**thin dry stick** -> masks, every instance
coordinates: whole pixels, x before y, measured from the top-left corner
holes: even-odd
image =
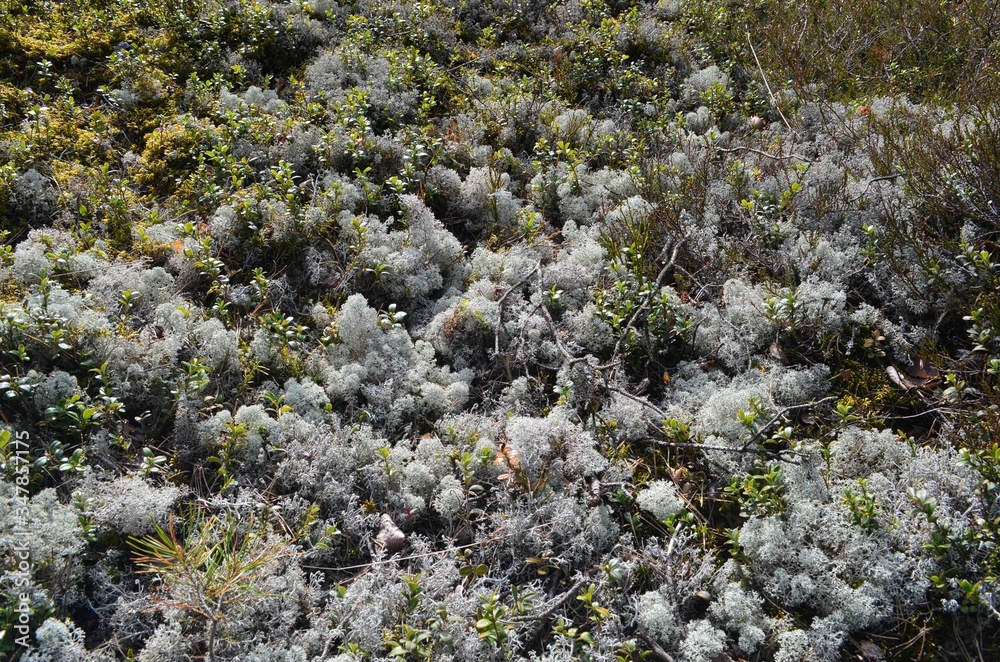
[[[540,613],[522,617],[515,617],[507,620],[511,622],[527,621],[534,622],[523,641],[524,641],[520,650],[525,651],[533,645],[541,634],[549,617],[558,609],[567,603],[589,579],[585,576],[580,579],[566,592]]]
[[[586,576],[580,579],[563,594],[542,611],[535,614],[520,616],[516,616],[504,620],[507,622],[514,623],[536,621],[544,620],[569,601],[578,590],[589,580]]]
[[[557,328],[546,306],[543,303],[540,307],[555,341],[557,347],[571,367],[577,363],[586,362],[590,355],[578,357],[574,357],[564,345],[559,337]]]
[[[534,275],[536,271],[540,271],[542,263],[540,259],[527,275],[517,283],[509,287],[497,301],[498,307],[498,322],[494,334],[494,355],[499,357],[499,336],[503,315],[503,304],[506,299],[512,292],[517,291]]]
[[[883,181],[892,181],[902,176],[902,173],[895,173],[891,175],[875,177],[868,180],[862,192],[855,197],[848,201],[848,204],[853,204],[858,202],[866,195],[869,188],[874,184]]]
[[[807,163],[813,163],[814,161],[802,155],[791,153],[787,155],[774,155],[767,152],[746,146],[742,146],[731,148],[715,148],[718,153],[724,153],[749,152],[757,155],[775,160],[782,160],[797,159]]]
[[[698,450],[753,454],[778,459],[788,464],[797,465],[801,462],[793,458],[804,456],[805,453],[790,448],[771,451],[763,448],[737,448],[713,445],[694,443],[664,441],[653,438],[647,438],[643,441],[656,445],[672,447],[687,448]],[[720,463],[710,458],[706,458],[715,465],[722,467]],[[697,512],[690,508],[691,512]]]
[[[788,413],[795,410],[815,407],[825,403],[837,400],[837,396],[828,396],[817,401],[788,406],[783,409],[764,425],[744,444],[741,450],[746,450],[752,443],[758,439],[776,423]]]
[[[635,634],[648,646],[649,646],[654,656],[662,662],[674,662],[673,658],[648,635],[644,632],[640,630]]]
[[[759,448],[741,448],[690,442],[677,442],[661,440],[649,437],[643,440],[654,445],[673,447],[726,452],[755,454],[764,455],[769,455],[783,451],[776,451],[774,452]]]
[[[751,40],[751,36],[748,30],[746,34],[749,45],[755,61],[757,65],[772,103],[786,126],[796,137],[800,137],[798,133],[792,128],[789,122],[782,112],[772,91]]]
[[[612,387],[606,380],[606,386],[609,391],[616,393],[652,410],[655,413],[662,419],[669,419],[670,417],[667,413],[646,399],[640,398],[631,394],[624,390],[616,387]]]
[[[660,289],[663,281],[671,268],[675,265],[679,252],[687,237],[683,237],[673,247],[669,261],[664,264],[659,273],[653,287],[647,295],[644,301],[629,319],[616,343],[612,355],[613,362],[617,359],[621,346],[622,342],[630,329],[634,330],[634,324],[639,318],[648,308],[653,298]],[[660,255],[665,255],[667,247],[665,245]]]
[[[394,557],[379,561],[372,561],[367,563],[347,566],[333,567],[305,565],[301,565],[302,568],[335,572],[351,570],[366,569],[376,566],[418,559],[475,547],[480,547],[497,539],[496,537],[491,537],[479,542],[456,546],[452,546],[447,548],[424,553],[401,557]]]
[[[489,543],[497,541],[506,536],[497,531],[480,541],[463,545],[446,547],[448,548],[402,557],[397,557],[355,565],[334,567],[323,566],[301,565],[302,568],[335,572],[351,570],[366,569],[377,566],[423,558],[476,547],[484,547]],[[519,533],[538,530],[552,525],[552,523],[543,523],[518,532]]]
[[[571,367],[577,363],[586,362],[590,355],[575,357],[562,342],[559,336],[558,329],[546,305],[544,303],[539,306],[541,310],[558,349]],[[542,275],[541,262],[539,262],[535,269],[538,271],[540,280],[542,279]]]

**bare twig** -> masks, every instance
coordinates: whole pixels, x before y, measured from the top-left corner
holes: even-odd
[[[769,84],[754,47],[752,43],[750,32],[747,30],[746,35],[750,48],[772,103],[786,126],[796,137],[800,137],[798,133],[792,128],[789,122],[782,112],[778,103]]]
[[[587,360],[589,355],[578,357],[574,357],[564,345],[559,337],[557,328],[546,306],[543,303],[540,307],[547,322],[556,344],[560,352],[568,362],[570,366]]]
[[[541,633],[547,621],[552,614],[567,603],[588,580],[585,575],[551,604],[539,613],[525,616],[506,619],[510,622],[534,622],[521,645],[522,653],[533,646]]]
[[[664,580],[668,585],[669,591],[676,596],[676,575],[673,564],[673,556],[678,537],[683,528],[677,525],[672,532],[665,554],[665,558],[666,570],[663,574]],[[684,499],[690,510],[696,512],[690,508],[690,501],[685,497]],[[683,491],[678,490],[678,494],[683,494]]]
[[[647,400],[633,395],[622,389],[608,385],[607,386],[608,390],[623,396],[637,403],[650,409],[662,419],[666,419],[670,418],[668,414],[658,407]]]
[[[677,442],[669,441],[648,437],[643,440],[656,445],[680,448],[689,448],[699,450],[715,451],[737,453],[743,453],[774,456],[784,454],[795,454],[796,452],[790,449],[774,450],[753,447],[749,448],[745,447],[732,447],[692,442]]]
[[[501,297],[497,300],[498,308],[498,317],[497,326],[494,331],[494,355],[499,356],[499,333],[503,317],[503,304],[506,299],[511,293],[519,290],[536,272],[540,272],[542,263],[540,259],[525,277],[507,289]]]
[[[498,305],[502,305],[507,296],[521,287],[530,279],[533,274],[541,268],[541,260],[539,260],[533,268],[528,273],[525,277],[509,288],[503,294],[497,301]]]
[[[962,410],[951,407],[934,407],[914,414],[898,416],[889,414],[881,417],[884,419],[890,419],[894,421],[919,418],[937,413],[948,415],[958,415]]]
[[[335,572],[339,572],[351,570],[366,570],[373,567],[429,557],[477,547],[485,547],[504,538],[510,534],[503,534],[498,530],[481,541],[462,545],[452,546],[442,549],[401,557],[395,556],[388,559],[353,565],[335,567],[323,566],[301,565],[302,568]],[[549,523],[543,523],[524,530],[519,530],[518,533],[524,533],[541,529],[553,525]]]
[[[784,408],[779,412],[770,420],[756,431],[754,435],[745,443],[741,450],[745,450],[788,413],[795,410],[812,408],[828,402],[834,401],[838,399],[836,396],[828,396],[817,401],[796,405],[792,405]]]
[[[866,195],[869,188],[875,183],[883,181],[892,181],[902,176],[899,172],[891,175],[875,177],[868,180],[862,192],[855,197],[848,201],[848,204],[854,204],[861,200]]]
[[[568,602],[583,585],[590,579],[583,577],[576,582],[564,593],[557,598],[548,606],[543,610],[537,613],[521,616],[512,617],[504,620],[511,623],[517,623],[537,621],[543,621],[553,614],[557,610]]]
[[[629,319],[617,341],[612,354],[613,360],[618,358],[622,342],[628,333],[630,329],[634,329],[634,325],[641,315],[645,313],[651,303],[653,298],[662,286],[662,283],[670,269],[675,265],[679,251],[685,242],[685,238],[681,238],[673,247],[670,258],[661,269],[653,286],[647,295],[644,302],[640,305]],[[667,247],[665,245],[661,255],[666,252]]]
[[[813,163],[814,161],[802,155],[791,153],[787,155],[776,155],[757,149],[746,146],[739,146],[741,147],[727,148],[715,147],[716,151],[720,153],[724,153],[749,152],[757,155],[775,160],[782,160],[797,159],[807,163]]]
[[[662,662],[674,662],[674,658],[661,647],[647,634],[640,630],[635,634],[648,646],[655,657]]]
[[[301,565],[302,568],[314,570],[321,570],[334,572],[338,572],[352,570],[366,570],[372,567],[429,557],[475,547],[481,547],[489,542],[497,540],[498,538],[491,536],[479,542],[447,547],[448,548],[418,554],[400,557],[394,556],[388,559],[360,564],[345,566],[333,567],[323,566]]]

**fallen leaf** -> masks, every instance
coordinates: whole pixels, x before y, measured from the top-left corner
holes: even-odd
[[[382,514],[380,520],[381,528],[375,540],[376,545],[391,554],[401,550],[405,543],[406,539],[406,535],[401,531],[388,514]]]
[[[893,366],[887,366],[886,372],[891,382],[899,387],[907,390],[917,388],[919,388],[923,384],[914,382],[909,379]]]
[[[863,640],[858,642],[858,649],[862,660],[873,662],[879,662],[885,660],[885,653],[873,642],[869,640]]]
[[[908,366],[904,370],[913,377],[923,380],[928,381],[938,377],[939,373],[938,369],[922,359],[918,358]]]
[[[768,352],[770,356],[786,366],[790,364],[788,357],[778,344],[777,341],[773,341],[770,346]]]

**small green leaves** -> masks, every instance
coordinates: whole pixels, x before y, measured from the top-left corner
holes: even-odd
[[[459,570],[460,576],[467,578],[473,577],[478,578],[485,577],[489,570],[487,564],[480,564],[478,565],[468,565],[462,566]]]
[[[76,449],[69,458],[64,459],[58,466],[59,470],[64,473],[83,473],[85,470],[84,462],[86,458],[82,449]]]
[[[783,495],[786,486],[783,480],[783,468],[777,464],[772,464],[765,467],[759,466],[756,473],[745,476],[742,480],[735,476],[731,480],[730,485],[725,488],[725,492],[734,496],[740,506],[740,514],[745,517],[756,515],[771,515],[781,513],[787,505]]]
[[[921,513],[927,517],[928,522],[934,523],[938,520],[934,514],[937,506],[936,499],[928,495],[927,489],[920,488],[908,487],[907,494],[910,499],[915,505],[914,513]]]
[[[382,329],[389,330],[398,330],[403,328],[403,321],[406,317],[407,313],[402,311],[398,311],[395,303],[389,305],[387,309],[379,314],[379,325]]]
[[[167,458],[163,455],[156,455],[152,449],[145,446],[142,450],[142,457],[141,464],[138,470],[139,476],[148,477],[155,474],[161,474],[167,463]]]
[[[503,621],[508,612],[509,608],[501,602],[496,592],[490,592],[484,596],[483,601],[477,609],[475,627],[479,637],[503,649],[503,645],[507,640],[512,627]]]
[[[834,412],[837,417],[839,426],[846,426],[859,420],[859,417],[852,413],[854,406],[850,403],[842,400],[837,402],[835,408]]]
[[[879,528],[879,524],[876,518],[878,505],[867,491],[867,481],[861,477],[857,482],[857,490],[850,488],[845,489],[842,500],[850,512],[852,523],[864,529],[870,531]]]

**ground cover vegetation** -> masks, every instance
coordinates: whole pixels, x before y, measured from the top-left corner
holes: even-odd
[[[512,0],[292,0],[0,0],[0,622],[0,655],[25,661],[352,660],[762,660],[997,659],[1000,616],[1000,95],[997,3],[932,1]],[[31,571],[23,573],[20,530],[29,530]]]

